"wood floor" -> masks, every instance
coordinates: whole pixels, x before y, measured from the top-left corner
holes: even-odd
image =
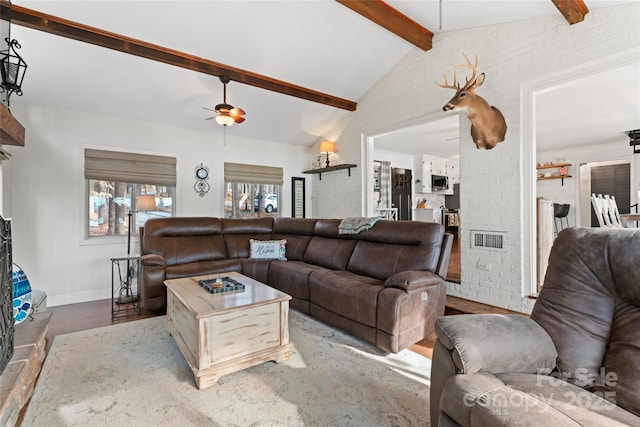
[[[459,283],[461,278],[460,255],[460,240],[456,234],[453,241],[449,264],[446,280],[450,282]]]

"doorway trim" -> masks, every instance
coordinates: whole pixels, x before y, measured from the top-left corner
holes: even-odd
[[[536,159],[536,96],[540,94],[570,85],[573,81],[578,79],[640,62],[640,52],[636,49],[629,49],[607,57],[565,69],[540,78],[522,83],[521,88],[521,146],[522,182],[523,196],[521,201],[522,217],[522,240],[523,244],[522,257],[522,296],[525,297],[537,294],[536,281],[536,243],[537,245],[535,208],[536,188],[536,171],[535,167]]]

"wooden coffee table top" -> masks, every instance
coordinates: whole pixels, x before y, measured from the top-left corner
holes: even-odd
[[[263,304],[290,300],[291,296],[270,287],[260,282],[236,272],[222,273],[167,280],[164,282],[167,287],[186,307],[196,318],[200,318],[235,310],[242,307],[257,306]],[[219,276],[229,277],[245,285],[244,291],[235,291],[213,294],[202,288],[198,282],[203,279],[214,279]]]

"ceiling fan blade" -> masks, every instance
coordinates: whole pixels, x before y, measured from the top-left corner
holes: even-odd
[[[215,116],[210,117],[204,119],[206,120],[211,120],[215,118]]]
[[[241,116],[246,114],[245,111],[240,108],[234,108],[230,110],[230,113],[235,116]]]
[[[216,112],[214,111],[216,110],[212,109],[205,107],[201,107],[204,109],[209,111]]]

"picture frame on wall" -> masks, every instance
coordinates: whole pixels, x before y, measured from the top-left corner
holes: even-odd
[[[292,177],[292,218],[305,218],[305,178],[301,177]]]

